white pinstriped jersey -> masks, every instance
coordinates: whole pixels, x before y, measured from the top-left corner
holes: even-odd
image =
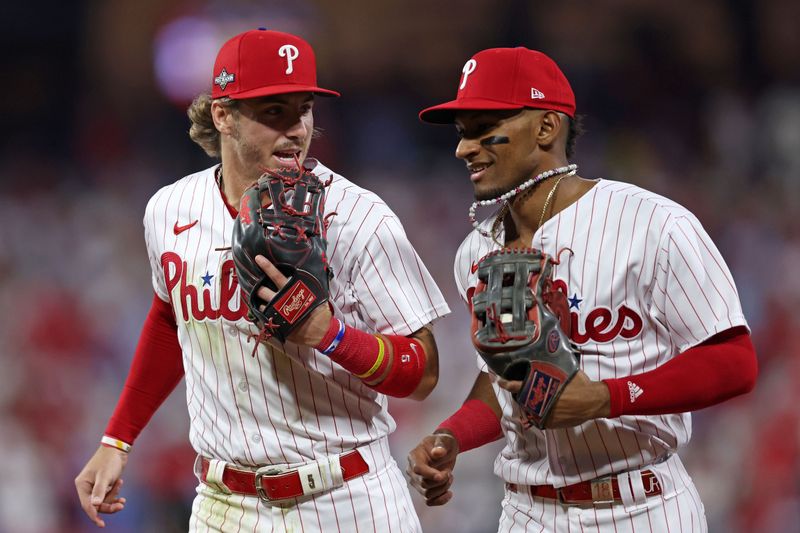
[[[561,253],[561,264],[554,266],[555,283],[569,298],[573,340],[579,345],[581,369],[593,380],[622,377],[652,370],[680,353],[722,331],[746,323],[731,274],[715,245],[694,215],[674,202],[630,184],[601,179],[580,199],[546,222],[534,235],[532,246],[554,256],[565,247],[573,251]],[[520,423],[520,413],[509,392],[494,385],[503,410],[502,426],[508,441],[495,462],[495,472],[506,481],[526,485],[550,484],[558,487],[646,465],[687,443],[691,435],[690,413],[654,416],[624,416],[619,418],[593,420],[574,428],[549,430],[523,429]],[[456,283],[463,298],[471,297],[478,278],[472,267],[482,256],[500,246],[473,230],[459,248],[455,262]],[[481,225],[488,231],[495,217],[491,217]],[[479,368],[489,371],[479,356]],[[503,243],[502,229],[498,240]]]
[[[355,447],[381,439],[396,429],[394,421],[387,411],[387,398],[362,384],[360,380],[312,348],[276,343],[260,347],[252,358],[254,326],[245,319],[246,307],[240,298],[230,249],[233,220],[214,178],[216,166],[188,176],[159,190],[148,203],[144,220],[146,242],[152,269],[154,289],[160,298],[171,303],[176,318],[185,371],[191,444],[201,455],[243,465],[298,463],[351,450]],[[359,187],[318,163],[314,171],[324,181],[334,178],[327,192],[325,213],[337,212],[328,231],[328,256],[334,275],[330,288],[335,314],[348,325],[367,331],[407,335],[449,312],[444,298],[408,240],[398,218],[377,195]]]

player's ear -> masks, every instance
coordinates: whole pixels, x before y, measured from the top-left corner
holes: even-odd
[[[230,134],[234,128],[234,114],[237,110],[232,106],[223,104],[218,101],[212,101],[210,111],[212,120],[217,130],[222,134]]]
[[[537,143],[542,146],[550,146],[556,141],[562,128],[565,124],[562,120],[560,114],[554,111],[549,110],[541,112],[538,118],[537,125],[538,126],[535,130]]]

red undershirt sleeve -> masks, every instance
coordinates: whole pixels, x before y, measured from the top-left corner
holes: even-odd
[[[652,415],[688,412],[711,406],[731,398],[751,391],[754,387],[758,371],[756,354],[750,337],[745,328],[737,327],[718,334],[707,341],[684,352],[656,369],[637,375],[614,379],[603,380],[609,388],[611,399],[610,418],[626,415]]]
[[[184,374],[182,354],[177,335],[177,326],[170,304],[154,295],[153,303],[144,324],[127,379],[115,410],[107,426],[105,434],[123,441],[131,445],[159,407],[179,383]]]

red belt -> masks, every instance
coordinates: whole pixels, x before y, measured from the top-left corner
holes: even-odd
[[[270,473],[269,467],[266,474],[250,470],[240,470],[226,464],[222,477],[223,483],[231,492],[260,497],[265,500],[280,500],[296,498],[306,494],[297,469],[282,470],[275,468],[276,473]],[[369,466],[357,450],[340,455],[339,460],[342,472],[342,478],[345,482],[369,472]],[[209,466],[209,460],[202,456],[200,477],[203,482],[207,482]]]
[[[532,496],[557,500],[566,504],[587,504],[618,503],[623,502],[616,475],[582,482],[559,488],[547,485],[521,486],[524,491],[529,492]],[[646,496],[661,495],[662,491],[658,477],[650,470],[642,470],[641,474]],[[506,487],[513,492],[517,492],[520,486],[509,483]]]

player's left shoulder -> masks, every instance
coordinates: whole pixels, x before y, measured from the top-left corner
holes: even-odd
[[[638,199],[659,209],[671,212],[682,213],[690,213],[689,210],[677,202],[667,197],[634,184],[618,181],[606,179],[598,180],[597,189],[615,197],[625,197],[633,199]]]
[[[405,242],[405,231],[398,217],[377,194],[356,184],[318,162],[313,171],[324,183],[330,182],[326,189],[324,210],[328,225],[327,230],[328,250],[332,265],[354,261],[364,251],[376,246],[385,241]]]
[[[326,214],[335,212],[334,223],[342,223],[346,220],[363,222],[378,220],[385,217],[398,218],[384,200],[374,192],[358,185],[327,167],[319,161],[314,160],[315,165],[313,171],[324,183],[329,183],[326,191],[325,210]]]
[[[692,225],[700,225],[699,220],[689,209],[672,199],[660,194],[631,183],[605,179],[600,179],[594,189],[598,195],[606,196],[609,204],[614,203],[618,205],[627,205],[629,209],[637,209],[643,212],[647,211],[650,222],[647,227],[653,228],[660,234],[667,232],[676,224],[685,223]]]

